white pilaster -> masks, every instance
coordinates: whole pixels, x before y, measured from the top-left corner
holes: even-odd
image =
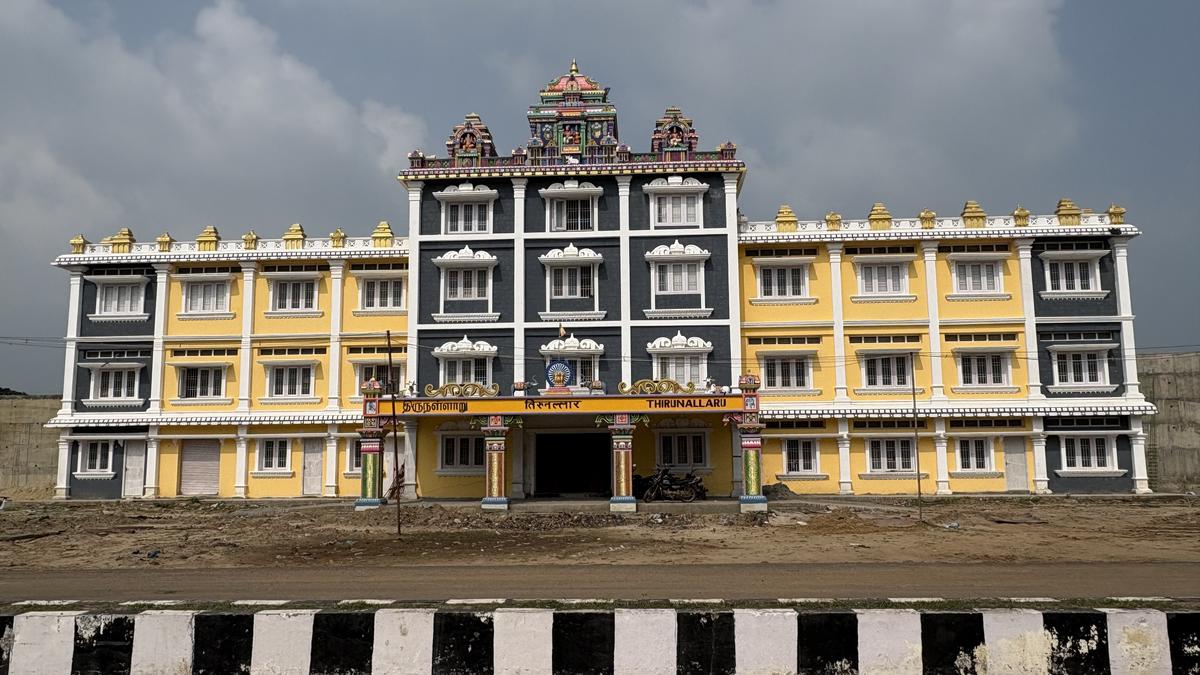
[[[1130,416],[1131,428],[1130,440],[1133,463],[1133,470],[1134,494],[1148,494],[1152,492],[1149,486],[1146,450],[1146,435],[1144,431],[1142,418],[1138,416]]]
[[[419,311],[419,303],[421,291],[419,246],[420,226],[420,210],[422,195],[423,181],[403,181],[402,185],[406,188],[408,200],[408,226],[407,241],[409,262],[408,277],[409,288],[408,297],[407,351],[406,374],[410,381],[417,382],[419,387],[418,357],[420,352],[418,337],[419,332],[418,328],[421,318]]]
[[[418,429],[418,423],[413,421],[405,421],[404,426],[405,441],[403,458],[405,469],[405,478],[403,494],[403,499],[417,499],[417,469],[416,452]]]
[[[937,241],[923,241],[921,246],[923,255],[925,284],[927,303],[931,385],[931,401],[945,401],[941,353],[939,306],[939,295],[937,283]]]
[[[255,305],[254,299],[255,293],[255,275],[257,268],[257,264],[253,262],[242,262],[242,283],[241,287],[242,299],[242,325],[239,352],[239,370],[237,377],[239,390],[237,411],[248,413],[250,406],[252,371],[252,349],[251,336],[253,332]]]
[[[946,420],[938,417],[934,422],[934,440],[936,455],[936,495],[947,495],[951,494],[949,479],[947,446],[948,442],[946,431]]]
[[[338,438],[335,434],[339,431],[337,424],[328,424],[327,429],[327,435],[325,441],[325,471],[324,496],[331,497],[338,497]]]
[[[629,285],[629,278],[631,274],[630,227],[630,206],[631,176],[617,176],[619,215],[620,270],[618,275],[619,287],[621,330],[620,363],[621,381],[629,383],[633,381],[632,372],[632,344],[630,322],[633,318],[631,314],[632,309],[631,292]]]
[[[525,240],[524,236],[526,187],[528,180],[524,178],[512,178],[513,188],[514,248],[514,263],[513,267],[514,283],[514,314],[513,318],[514,334],[513,382],[526,382],[526,363],[525,338],[526,290],[525,273]],[[593,293],[598,295],[599,289],[593,286]],[[500,383],[503,388],[509,383]]]
[[[1042,393],[1037,334],[1032,267],[1032,239],[1019,239],[1014,242],[1018,253],[1020,282],[1023,311],[1026,353],[1025,364],[1027,376],[1027,394],[1029,399],[1045,399]]]
[[[1121,337],[1125,391],[1125,397],[1143,399],[1138,378],[1133,321],[1133,314],[1128,265],[1128,238],[1113,238],[1111,243],[1115,263],[1116,293],[1118,305],[1118,313],[1121,318]]]
[[[159,426],[149,426],[146,444],[146,459],[143,498],[153,499],[159,496],[158,478],[159,474],[159,449],[160,441],[158,437]]]
[[[150,391],[148,405],[148,412],[154,414],[160,413],[162,408],[162,392],[164,361],[164,348],[165,326],[168,313],[167,299],[168,295],[170,264],[164,263],[153,264],[156,274],[154,334],[153,332],[152,359],[150,374]]]
[[[328,372],[327,409],[334,411],[340,410],[340,374],[342,357],[341,350],[341,338],[345,260],[341,259],[333,259],[328,261],[330,272],[330,285],[331,293],[330,312],[331,316],[330,331],[330,341],[328,353]],[[334,486],[336,494],[336,481]]]
[[[727,286],[729,298],[729,320],[730,386],[736,386],[740,374],[745,370],[742,360],[741,319],[741,303],[739,253],[738,246],[738,219],[737,206],[739,173],[724,173],[725,223],[728,244],[727,261]]]
[[[78,336],[81,310],[83,267],[70,268],[67,328],[65,340],[62,402],[58,415],[71,415],[74,409],[76,368],[76,341]]]
[[[839,242],[827,244],[831,285],[833,321],[834,361],[835,375],[835,393],[834,400],[841,402],[849,400],[847,387],[846,364],[846,354],[844,332],[844,320],[842,280],[841,269],[843,245]]]
[[[839,494],[853,494],[853,481],[851,470],[849,420],[843,418],[837,420],[838,426],[837,442],[839,455]]]
[[[242,425],[237,428],[237,437],[235,443],[236,450],[235,463],[235,477],[234,496],[243,498],[247,496],[248,457],[249,457],[248,446],[248,440],[246,437],[248,430],[247,426]]]
[[[57,475],[54,498],[59,499],[64,499],[68,498],[70,493],[69,480],[71,470],[70,451],[71,441],[60,436],[58,443]]]
[[[1044,431],[1044,419],[1040,417],[1033,417],[1032,422],[1033,433],[1031,438],[1034,463],[1034,494],[1050,494],[1051,492],[1048,486],[1048,476],[1046,456],[1046,435]]]

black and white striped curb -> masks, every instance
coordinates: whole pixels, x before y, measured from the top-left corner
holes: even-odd
[[[503,608],[482,612],[435,609],[381,609],[365,612],[275,609],[239,614],[157,609],[133,614],[91,614],[69,611],[39,611],[0,616],[0,675],[65,675],[73,673],[194,674],[250,674],[607,673],[653,674],[682,673],[889,673],[1200,673],[1200,613],[1147,610],[1044,611],[1011,609],[952,612],[882,609],[807,612],[790,609],[741,609],[717,611],[662,609],[566,610]]]

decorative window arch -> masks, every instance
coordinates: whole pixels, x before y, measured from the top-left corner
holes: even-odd
[[[592,320],[605,318],[606,312],[599,309],[598,269],[603,260],[603,256],[590,248],[578,248],[572,243],[561,249],[553,249],[538,258],[546,269],[546,311],[539,312],[539,317],[544,321],[579,320]],[[592,311],[555,311],[551,309],[552,299],[591,298],[593,306]]]
[[[493,232],[493,203],[498,197],[498,192],[483,185],[475,185],[469,182],[465,182],[458,185],[452,185],[431,194],[441,203],[441,233],[446,234],[476,234]]]
[[[431,261],[440,269],[440,287],[439,310],[433,317],[434,321],[441,323],[466,322],[496,322],[499,318],[499,313],[493,311],[493,277],[492,270],[499,262],[497,257],[485,251],[475,251],[468,244],[459,250],[446,252]],[[446,302],[475,301],[486,300],[486,312],[446,312]]]
[[[573,179],[569,179],[539,190],[539,195],[545,200],[545,231],[593,231],[598,229],[598,200],[605,190],[588,182],[583,182]]]
[[[644,254],[644,258],[651,266],[651,308],[642,310],[647,318],[706,318],[712,315],[712,308],[706,306],[705,265],[711,256],[709,251],[694,244],[682,244],[678,239],[671,244],[658,246]],[[658,296],[674,296],[699,295],[699,306],[687,308],[657,308]]]
[[[655,179],[643,187],[643,192],[650,196],[650,220],[652,228],[679,227],[689,227],[702,228],[704,224],[703,218],[704,204],[703,195],[709,190],[709,185],[694,178],[674,175]]]
[[[552,360],[563,360],[569,364],[575,376],[574,388],[582,389],[590,389],[589,385],[598,379],[599,358],[604,354],[604,346],[589,338],[579,339],[571,334],[566,338],[552,340],[546,344],[540,346],[539,352],[545,359],[547,368]]]
[[[439,380],[441,384],[460,384],[472,382],[487,386],[492,383],[493,361],[499,349],[486,341],[472,341],[465,334],[461,340],[446,342],[432,350],[432,354],[439,362]]]
[[[707,366],[708,357],[713,348],[712,343],[697,337],[684,337],[680,331],[673,337],[661,337],[647,344],[647,352],[651,355],[654,378],[672,380],[686,385],[690,383],[698,387],[703,387],[708,377]]]

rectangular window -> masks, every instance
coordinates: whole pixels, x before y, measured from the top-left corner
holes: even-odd
[[[480,436],[445,436],[442,440],[442,468],[451,469],[483,469],[485,462],[485,451],[484,438]]]
[[[592,267],[553,267],[551,271],[551,297],[556,299],[575,298],[592,298]]]
[[[137,397],[138,369],[122,369],[120,370],[104,370],[96,371],[92,376],[97,379],[93,397],[97,399],[129,399]]]
[[[403,288],[403,279],[370,279],[363,282],[362,287],[360,304],[362,309],[401,309],[405,308]]]
[[[673,263],[667,264],[663,263],[656,265],[657,283],[657,290],[659,294],[675,294],[700,293],[700,279],[701,263]]]
[[[799,439],[784,439],[785,468],[787,473],[815,473],[817,469],[816,441]]]
[[[1089,385],[1098,384],[1102,385],[1108,383],[1108,362],[1106,352],[1090,351],[1088,352],[1056,352],[1055,357],[1055,384],[1072,385]]]
[[[271,397],[308,397],[312,395],[313,366],[277,366],[270,369],[271,379]]]
[[[959,356],[960,379],[963,386],[1004,386],[1008,384],[1008,354],[1000,353],[966,353]]]
[[[1052,261],[1046,262],[1049,279],[1049,291],[1082,291],[1098,289],[1098,277],[1096,261]]]
[[[361,472],[362,466],[362,440],[355,440],[350,449],[348,457],[348,461],[347,472]]]
[[[974,439],[959,439],[958,444],[958,462],[960,471],[968,471],[972,470],[985,471],[991,469],[991,444],[989,439],[983,438]]]
[[[228,303],[228,283],[223,281],[200,282],[187,282],[184,287],[184,312],[190,314],[197,313],[219,313],[227,311]]]
[[[665,466],[693,468],[706,466],[705,433],[675,433],[673,434],[660,434],[659,439],[659,449],[660,463]]]
[[[359,382],[366,382],[373,379],[382,384],[384,393],[392,393],[401,391],[405,387],[404,365],[393,365],[390,374],[386,364],[365,364],[360,366]]]
[[[446,295],[446,300],[465,300],[488,299],[488,292],[489,270],[484,269],[447,270]]]
[[[106,473],[111,471],[111,458],[112,444],[107,441],[89,441],[81,450],[78,465],[78,471],[82,473],[93,472]]]
[[[305,281],[286,281],[281,280],[273,282],[274,294],[273,311],[302,311],[315,309],[315,290],[316,282],[311,280]]]
[[[180,385],[180,398],[186,399],[199,398],[218,398],[224,395],[224,368],[218,367],[202,367],[198,368],[181,368]]]
[[[1116,468],[1115,456],[1110,455],[1111,451],[1115,450],[1115,444],[1106,437],[1072,437],[1068,436],[1061,438],[1064,469],[1087,470],[1107,470]]]
[[[489,230],[490,202],[482,202],[480,203],[452,203],[446,205],[446,234],[469,233],[485,233]]]
[[[443,359],[444,374],[443,384],[454,383],[458,384],[474,382],[485,386],[490,384],[488,374],[488,358],[468,358],[466,359]]]
[[[707,357],[703,355],[689,355],[669,356],[655,355],[654,360],[654,370],[659,380],[672,380],[685,385],[689,383],[699,386],[704,384]]]
[[[871,472],[907,472],[915,470],[911,439],[873,439],[868,441],[869,455],[869,466]]]
[[[695,195],[662,195],[655,198],[656,203],[657,225],[698,225],[699,197]]]
[[[97,301],[96,314],[101,315],[116,315],[139,314],[143,312],[144,285],[140,284],[126,284],[104,283],[97,286]]]
[[[863,360],[864,370],[864,387],[871,388],[909,387],[909,355],[890,355],[886,356],[868,357]]]
[[[1000,268],[998,262],[960,262],[956,264],[957,292],[963,294],[969,294],[976,293],[980,294],[993,293],[999,291]]]
[[[864,264],[859,266],[861,293],[865,295],[881,295],[900,294],[904,293],[907,283],[907,272],[908,266],[904,264]]]
[[[759,267],[760,291],[760,297],[805,297],[807,293],[806,286],[807,270],[806,266],[789,266],[785,267]]]
[[[262,439],[259,445],[259,471],[287,471],[289,466],[289,460],[288,439]]]
[[[592,221],[592,199],[560,199],[550,201],[550,225],[552,231],[590,231],[594,229]]]
[[[804,357],[770,357],[762,359],[763,384],[765,389],[805,389],[809,388],[808,377],[808,359]]]

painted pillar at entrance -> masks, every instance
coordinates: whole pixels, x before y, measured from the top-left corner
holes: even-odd
[[[479,426],[484,435],[485,447],[485,494],[481,503],[482,509],[497,510],[508,510],[509,500],[507,496],[506,455],[507,432],[511,426],[522,426],[522,418],[514,416],[491,415],[474,419],[473,424]]]
[[[636,512],[637,497],[632,492],[633,459],[632,457],[634,428],[638,423],[648,423],[648,416],[640,414],[618,413],[611,415],[600,415],[595,418],[597,426],[607,424],[611,437],[612,465],[612,496],[610,500],[610,512]]]
[[[372,379],[363,384],[361,391],[363,395],[363,426],[359,430],[361,445],[361,480],[360,495],[355,504],[356,510],[375,508],[386,503],[383,493],[382,482],[382,441],[387,432],[379,413],[379,398],[382,386],[378,381]]]
[[[740,435],[742,452],[744,484],[743,494],[739,498],[741,512],[767,511],[767,498],[762,494],[761,465],[761,432],[764,426],[759,419],[759,401],[757,391],[761,383],[757,376],[751,374],[739,376],[739,385],[743,399],[743,408],[741,412],[724,415],[724,422],[736,424]]]

